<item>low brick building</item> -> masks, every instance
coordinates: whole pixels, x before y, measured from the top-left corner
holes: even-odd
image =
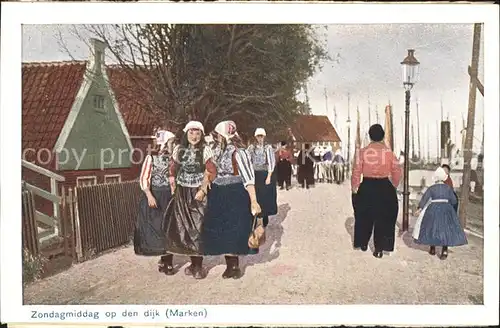
[[[61,184],[68,188],[86,184],[109,183],[132,180],[138,177],[145,150],[152,141],[151,136],[157,122],[153,116],[142,109],[141,100],[131,94],[130,89],[124,89],[123,77],[116,68],[106,67],[104,60],[105,45],[97,40],[92,40],[94,48],[88,61],[49,62],[43,63],[22,63],[22,143],[23,159],[65,177],[66,181]],[[23,167],[22,176],[23,180],[42,189],[50,190],[50,182],[48,178]],[[38,197],[36,201],[38,210],[48,215],[53,215],[52,204]]]
[[[337,132],[327,116],[321,115],[299,115],[289,126],[297,144],[301,144],[308,143],[317,148],[322,148],[331,147],[334,152],[341,147],[341,140]]]

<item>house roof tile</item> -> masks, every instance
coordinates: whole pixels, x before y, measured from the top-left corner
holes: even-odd
[[[146,109],[148,100],[146,95],[137,88],[134,82],[122,68],[113,66],[107,68],[107,73],[110,81],[111,87],[114,93],[128,130],[130,136],[147,136],[152,134],[154,129],[158,124],[158,118]]]
[[[297,141],[302,142],[339,142],[341,141],[335,129],[331,123],[327,116],[321,115],[299,115],[295,120],[290,126],[291,130]]]
[[[83,82],[87,61],[67,61],[65,62],[53,62],[23,63],[22,68],[22,148],[45,149],[52,150],[65,123],[77,94]],[[144,98],[132,85],[130,81],[119,69],[108,67],[107,71],[111,85],[130,136],[140,136],[151,135],[154,128],[158,123],[158,119],[145,110]]]
[[[72,105],[83,81],[84,74],[86,67],[86,62],[81,62],[74,61],[70,62],[28,63],[22,65],[22,148],[25,149],[31,148],[36,149],[40,149],[44,148],[52,150],[56,142],[70,111]]]

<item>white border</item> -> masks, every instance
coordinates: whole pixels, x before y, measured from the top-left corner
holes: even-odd
[[[85,100],[94,82],[92,79],[96,71],[94,55],[94,49],[89,49],[89,58],[86,63],[86,69],[83,75],[83,82],[77,94],[69,114],[60,133],[55,145],[55,149],[56,153],[60,153],[63,149],[66,143],[70,133],[74,125]],[[122,115],[118,107],[115,95],[110,84],[104,60],[101,64],[101,71],[106,87],[111,99],[111,105],[117,117],[121,129],[126,139],[130,151],[134,150],[130,138],[129,133]],[[95,108],[95,110],[105,114],[105,108],[101,110],[102,109]],[[105,48],[104,47],[103,54],[104,54]]]
[[[80,183],[78,182],[84,180],[88,180],[93,179],[94,181],[94,185],[98,184],[97,183],[97,176],[78,176],[76,180],[76,186],[79,187],[83,187],[77,183]]]
[[[87,61],[85,70],[82,74],[83,81],[81,86],[77,93],[76,97],[72,105],[71,109],[55,144],[54,148],[56,153],[60,153],[63,149],[65,145],[71,131],[75,123],[81,109],[93,83],[90,76],[89,72],[93,72],[94,68],[92,63],[89,61]]]
[[[107,178],[111,178],[118,177],[119,179],[118,183],[122,182],[121,181],[121,174],[111,174],[107,175],[104,175],[104,178],[103,183],[107,184],[106,179]]]
[[[445,326],[452,325],[498,325],[499,229],[498,225],[499,173],[499,133],[498,129],[499,115],[498,43],[499,37],[498,6],[486,4],[424,4],[353,4],[347,5],[333,4],[275,4],[271,3],[243,4],[222,2],[218,3],[55,3],[3,3],[1,23],[2,34],[1,67],[1,144],[1,203],[1,313],[3,322],[30,322],[30,309],[58,309],[67,311],[81,309],[122,312],[125,306],[23,306],[21,278],[20,197],[14,196],[19,194],[21,175],[20,165],[21,149],[20,137],[21,113],[6,109],[21,108],[21,24],[126,23],[164,22],[169,23],[305,23],[324,24],[347,23],[467,23],[484,22],[485,68],[485,112],[489,113],[485,126],[489,137],[485,140],[486,158],[485,204],[492,205],[485,208],[484,291],[484,306],[323,306],[176,306],[176,308],[205,308],[208,312],[208,317],[199,319],[169,320],[168,324],[239,325],[258,324],[293,325],[369,324],[400,325],[404,324]],[[144,311],[144,306],[126,306],[128,310]],[[117,321],[113,324],[127,324]]]

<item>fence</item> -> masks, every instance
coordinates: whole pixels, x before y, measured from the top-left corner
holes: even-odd
[[[59,211],[58,228],[57,235],[53,235],[49,240],[40,240],[40,231],[42,230],[39,226],[37,221],[38,215],[35,205],[35,193],[29,188],[23,188],[22,195],[22,234],[23,248],[28,250],[34,256],[38,256],[41,252],[45,257],[49,257],[63,254],[74,257],[73,249],[75,244],[74,226],[74,216],[72,211],[74,204],[74,199],[71,188],[66,196],[63,189]]]
[[[28,190],[22,190],[22,236],[23,248],[28,250],[33,256],[39,256],[39,244],[37,234],[38,231],[35,214],[35,207],[34,196],[32,192]]]
[[[121,183],[105,184],[76,187],[76,206],[75,210],[76,216],[75,232],[76,238],[76,251],[78,260],[89,258],[102,252],[128,243],[131,239],[136,218],[141,191],[137,181],[130,181]]]
[[[23,190],[28,190],[33,194],[35,194],[53,203],[53,216],[50,216],[38,211],[33,207],[33,215],[34,215],[37,228],[35,230],[36,234],[35,235],[39,243],[46,241],[50,241],[60,235],[61,223],[61,215],[60,210],[61,198],[58,193],[57,183],[65,181],[64,177],[27,161],[23,159],[22,162],[22,167],[37,173],[50,179],[50,191],[45,190],[30,184],[23,181]]]
[[[137,181],[129,181],[120,183],[83,186],[74,189],[69,188],[66,192],[62,187],[60,207],[58,211],[59,215],[59,226],[58,235],[53,237],[50,243],[45,242],[42,244],[39,239],[39,228],[37,224],[37,212],[35,208],[34,192],[29,187],[22,190],[22,229],[23,247],[35,256],[41,254],[46,257],[50,257],[63,254],[79,261],[84,260],[108,250],[127,244],[131,239],[137,214],[141,191]]]

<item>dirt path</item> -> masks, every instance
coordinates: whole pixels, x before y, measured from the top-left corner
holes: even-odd
[[[131,247],[123,248],[90,261],[79,264],[62,273],[27,286],[24,293],[25,304],[364,304],[482,304],[483,278],[483,241],[471,236],[467,246],[451,249],[448,260],[442,261],[413,244],[408,233],[396,239],[396,253],[378,260],[369,252],[353,251],[352,246],[353,219],[348,185],[319,184],[316,188],[309,190],[294,189],[279,192],[279,214],[271,220],[266,244],[262,247],[259,255],[250,256],[242,260],[246,274],[239,280],[224,280],[220,277],[224,269],[223,259],[217,257],[207,258],[204,263],[211,269],[206,279],[198,281],[184,275],[183,268],[174,276],[167,277],[157,271],[157,258],[136,257]],[[186,259],[178,257],[175,261],[180,268],[187,265]]]

